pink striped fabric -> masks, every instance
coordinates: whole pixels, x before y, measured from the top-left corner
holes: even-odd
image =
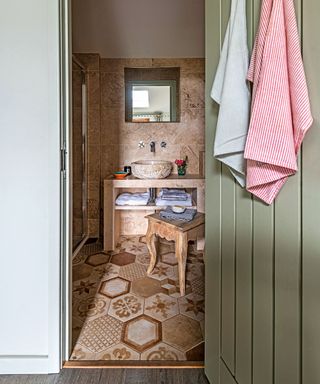
[[[294,7],[293,0],[263,0],[259,28],[254,47],[248,74],[248,78],[253,84],[253,94],[251,112],[251,118],[244,156],[247,160],[247,190],[268,204],[272,203],[289,176],[297,173],[297,155],[305,134],[313,122],[301,53],[299,36]]]

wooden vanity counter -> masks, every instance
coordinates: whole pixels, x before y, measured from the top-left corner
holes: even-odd
[[[104,208],[104,221],[103,225],[104,231],[104,251],[114,250],[121,232],[119,216],[120,211],[129,210],[133,210],[146,211],[146,216],[149,212],[151,214],[165,208],[164,206],[146,205],[148,206],[118,206],[114,203],[118,195],[128,190],[137,190],[146,191],[150,188],[184,188],[191,192],[193,199],[193,207],[199,211],[204,213],[204,196],[205,180],[203,176],[199,175],[192,175],[180,176],[173,174],[164,179],[140,179],[130,176],[122,180],[117,180],[113,178],[104,180],[104,190],[103,194]],[[142,235],[140,232],[136,235]]]

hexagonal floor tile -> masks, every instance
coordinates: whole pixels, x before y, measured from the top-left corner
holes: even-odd
[[[173,267],[163,263],[157,263],[154,269],[149,276],[150,277],[159,280],[163,280],[169,278],[174,278],[175,275]]]
[[[186,352],[186,357],[188,361],[204,361],[204,343],[200,343],[200,344],[194,347]]]
[[[187,263],[186,270],[186,280],[191,281],[192,281],[197,278],[204,276],[203,266],[200,264],[195,264]]]
[[[121,337],[123,328],[123,324],[118,320],[110,316],[104,315],[106,316],[101,316],[91,321],[86,322],[81,332],[80,336],[77,343],[87,348],[91,351],[97,353],[101,352],[111,347],[111,346],[119,344]]]
[[[136,262],[147,266],[150,264],[150,257],[149,253],[144,253],[140,254],[137,254],[136,257]]]
[[[139,360],[140,358],[140,354],[135,351],[127,346],[127,345],[120,343],[95,356],[95,360],[118,360],[122,361],[127,360]]]
[[[135,281],[136,280],[144,277],[148,274],[146,272],[147,270],[147,266],[137,263],[133,263],[121,267],[120,269],[119,276],[131,281]]]
[[[176,298],[181,297],[180,292],[180,290],[178,278],[174,278],[176,279],[166,279],[161,281],[161,286],[165,293],[171,296]],[[185,285],[185,294],[189,294],[192,292],[190,282],[186,280]]]
[[[178,262],[176,257],[175,252],[168,252],[170,253],[165,253],[161,255],[161,259],[162,263],[168,264],[172,266],[178,265]]]
[[[145,300],[145,308],[144,313],[160,321],[163,321],[172,317],[179,313],[178,308],[177,300],[169,296],[162,293],[159,293]]]
[[[133,263],[135,260],[135,255],[131,253],[126,252],[122,252],[112,256],[110,262],[113,264],[121,266],[127,265]]]
[[[144,305],[144,300],[130,293],[111,300],[108,314],[124,322],[134,318],[142,314]]]
[[[132,286],[131,287],[132,292],[138,296],[143,297],[149,297],[161,292],[165,293],[165,291],[161,286],[160,282],[158,280],[147,277],[146,277],[139,279],[132,282]]]
[[[116,278],[112,279],[104,281],[103,281],[99,290],[99,293],[106,296],[110,298],[114,298],[120,296],[129,292],[130,288],[130,282],[121,278]]]
[[[162,332],[163,336],[162,341],[184,352],[194,347],[203,341],[202,333],[201,328],[199,322],[183,315],[179,315],[167,320],[162,323]]]
[[[153,346],[161,340],[161,323],[154,319],[144,315],[143,315],[135,319],[126,323],[123,336],[123,342],[124,342],[139,352],[142,352],[149,348]]]
[[[110,299],[105,297],[101,297],[94,295],[85,298],[81,300],[74,300],[73,305],[73,312],[74,316],[75,316],[83,321],[87,318],[94,318],[100,316],[107,313],[110,303]]]
[[[187,316],[199,321],[203,320],[204,318],[205,306],[204,297],[196,294],[189,294],[189,295],[182,297],[178,299],[180,313]]]
[[[108,263],[111,256],[104,253],[98,253],[96,254],[95,254],[88,256],[85,262],[85,263],[90,265],[94,267],[104,264]]]
[[[86,264],[81,264],[74,267],[73,266],[72,273],[72,277],[73,281],[76,281],[85,279],[89,277],[93,271],[93,267]]]
[[[164,343],[157,343],[155,346],[147,350],[141,354],[141,360],[154,361],[184,361],[187,359],[186,358],[185,354],[175,348]]]

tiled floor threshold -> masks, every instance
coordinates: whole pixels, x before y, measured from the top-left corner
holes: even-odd
[[[73,260],[73,350],[70,361],[66,363],[66,367],[93,367],[102,366],[125,367],[193,367],[202,365],[204,350],[204,271],[203,254],[195,249],[194,245],[189,245],[186,279],[186,295],[181,298],[179,292],[177,263],[174,252],[174,243],[160,240],[158,253],[160,258],[153,273],[148,277],[146,270],[150,260],[144,237],[123,237],[114,252],[103,253],[96,244],[87,244]]]

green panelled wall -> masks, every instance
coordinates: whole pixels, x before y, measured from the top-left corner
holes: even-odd
[[[229,15],[231,0],[206,0],[206,246],[206,372],[211,383],[232,384],[320,384],[320,153],[320,43],[316,36],[320,36],[320,24],[318,18],[320,11],[319,0],[295,1],[302,41],[303,51],[315,122],[305,141],[299,158],[300,170],[296,176],[290,178],[274,204],[269,207],[255,199],[235,183],[229,171],[211,157],[218,109],[209,96]],[[261,0],[247,0],[249,43],[251,48],[258,23]]]

